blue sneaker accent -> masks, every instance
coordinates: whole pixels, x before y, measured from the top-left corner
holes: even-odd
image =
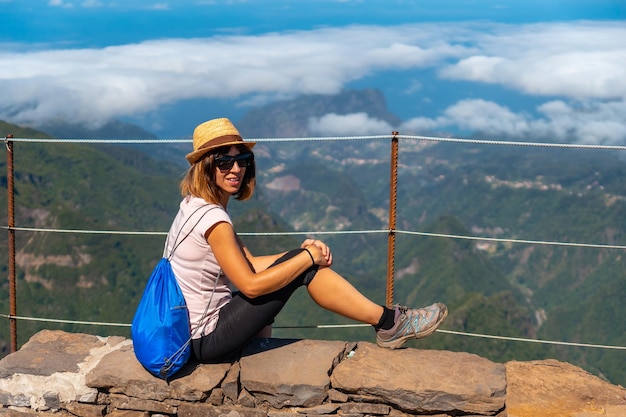
[[[447,316],[448,312],[447,307],[441,303],[436,303],[430,306],[418,309],[410,309],[404,306],[396,305],[394,325],[391,329],[385,330],[378,330],[376,334],[376,341],[378,346],[393,349],[400,348],[408,339],[419,339],[431,335],[441,324]]]

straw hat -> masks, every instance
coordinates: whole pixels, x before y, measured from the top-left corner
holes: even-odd
[[[193,151],[185,156],[191,165],[199,160],[208,152],[213,149],[224,146],[242,144],[252,149],[257,142],[244,142],[239,132],[229,119],[225,118],[218,118],[202,123],[195,128],[193,135]]]

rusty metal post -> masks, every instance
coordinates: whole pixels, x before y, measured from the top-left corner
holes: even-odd
[[[15,317],[17,316],[16,299],[16,283],[15,260],[15,242],[14,199],[13,142],[9,139],[13,139],[13,135],[10,134],[5,137],[5,142],[7,150],[7,182],[8,204],[8,248],[9,252],[8,257],[9,301],[9,313],[11,348],[11,352],[17,352],[17,321]]]
[[[394,295],[395,255],[395,241],[396,219],[397,195],[398,142],[398,131],[392,131],[390,173],[390,188],[389,211],[388,253],[387,276],[386,304],[389,308],[393,305]]]

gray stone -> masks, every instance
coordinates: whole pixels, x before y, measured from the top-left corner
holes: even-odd
[[[333,414],[341,407],[337,404],[326,403],[328,404],[324,404],[317,406],[313,407],[301,408],[297,408],[293,410],[300,414],[315,415],[320,415]]]
[[[97,390],[93,389],[94,390],[89,390],[86,392],[77,393],[75,400],[76,401],[82,403],[94,404],[97,402],[98,394]]]
[[[43,402],[46,409],[58,410],[60,407],[60,402],[58,393],[52,391],[48,391],[43,393]]]
[[[611,417],[621,417],[626,416],[626,388],[619,386],[615,386],[573,365],[553,360],[524,362],[512,361],[506,364],[507,372],[507,407],[509,415],[520,417],[562,415],[582,417],[587,413]]]
[[[19,409],[13,408],[0,408],[0,416],[5,417],[41,417],[45,414],[39,412],[35,412],[29,408],[23,408]],[[60,415],[56,414],[55,417],[61,417]]]
[[[267,417],[267,412],[258,410],[252,408],[236,407],[229,407],[225,406],[219,407],[204,403],[188,403],[180,405],[178,409],[178,417]]]
[[[382,404],[362,403],[343,403],[340,407],[342,414],[356,414],[379,415],[387,415],[391,412],[391,407],[387,405]]]
[[[101,417],[105,414],[106,406],[102,405],[87,404],[75,402],[68,402],[70,403],[64,404],[64,408],[71,413],[79,417]]]
[[[364,342],[354,343],[268,339],[258,339],[245,348],[240,362],[233,364],[188,364],[169,384],[149,374],[135,359],[131,341],[120,337],[105,338],[44,331],[34,336],[22,352],[13,353],[2,361],[5,378],[0,378],[0,417],[138,417],[149,416],[270,417],[339,415],[343,417],[413,417],[419,415],[438,417],[462,416],[469,417],[552,417],[556,416],[587,417],[600,414],[609,417],[626,417],[626,389],[612,385],[572,365],[553,360],[506,363],[506,379],[502,374],[503,366],[474,355],[441,351],[423,351],[410,348],[392,351]],[[43,357],[44,347],[50,349],[45,358],[47,362],[54,362],[61,356],[59,366],[45,365],[43,372],[35,367]],[[76,367],[67,365],[67,357],[81,360]],[[224,396],[224,387],[235,397],[234,401]],[[506,388],[506,409],[504,405],[503,386]]]
[[[371,343],[361,342],[353,355],[341,362],[334,370],[331,376],[332,387],[351,395],[367,395],[372,402],[389,404],[409,413],[445,413],[459,410],[466,414],[494,415],[505,407],[506,381],[505,367],[473,354],[411,349],[392,350],[380,348]]]
[[[125,410],[146,411],[153,413],[158,413],[175,414],[177,409],[173,405],[163,401],[159,401],[140,399],[117,394],[111,394],[109,397],[109,405],[115,409]]]
[[[147,412],[136,411],[128,410],[115,410],[107,414],[107,417],[148,417],[151,415]]]
[[[239,395],[239,377],[240,367],[239,363],[234,363],[231,367],[221,385],[224,395],[234,403],[236,402]]]
[[[13,393],[0,390],[0,405],[6,406],[19,407],[30,407],[30,397],[20,393]]]
[[[208,392],[219,384],[224,378],[230,366],[229,364],[204,365],[200,366],[191,362],[183,367],[168,384],[163,380],[152,375],[137,361],[131,346],[106,355],[92,371],[86,375],[86,382],[87,386],[114,393],[118,393],[142,399],[161,401],[168,399],[174,399],[188,401],[199,401],[208,397]]]
[[[331,402],[335,402],[340,403],[346,402],[349,400],[349,396],[346,394],[341,392],[334,389],[331,389],[327,391],[328,398]]]
[[[294,417],[294,413],[290,411],[277,411],[271,410],[267,412],[267,417]]]
[[[210,393],[209,397],[207,400],[208,403],[215,406],[219,406],[224,404],[224,398],[225,398],[223,390],[220,388],[214,388]]]
[[[77,373],[80,369],[78,365],[85,361],[92,349],[104,346],[105,342],[98,337],[85,334],[73,333],[68,333],[60,331],[43,330],[32,336],[30,340],[22,346],[19,351],[4,357],[0,362],[0,378],[6,378],[16,373],[41,376],[50,376],[56,373],[69,372]]]
[[[273,339],[269,342],[264,342],[268,339],[261,339],[264,341],[248,347],[240,360],[241,367],[240,380],[241,385],[257,398],[261,398],[276,408],[280,408],[288,406],[299,406],[310,407],[322,404],[326,397],[326,392],[330,385],[329,374],[335,359],[345,349],[345,343],[336,341],[324,341]]]
[[[237,404],[244,407],[253,408],[256,406],[255,399],[247,390],[243,389],[242,389],[240,394],[237,400]]]
[[[120,351],[113,352],[105,356],[95,368],[86,375],[86,382],[87,386],[108,392],[121,394],[142,399],[154,400],[161,401],[171,397],[171,389],[166,382],[153,376],[143,368],[135,357],[131,346]]]
[[[97,390],[89,388],[85,385],[84,374],[94,367],[101,357],[112,350],[120,348],[124,339],[118,337],[104,338],[82,334],[73,334],[60,331],[50,331],[44,330],[34,335],[19,351],[5,357],[0,363],[1,372],[5,377],[0,379],[0,391],[19,393],[29,398],[30,406],[38,410],[57,408],[59,402],[69,402],[78,399],[95,399],[97,395]]]

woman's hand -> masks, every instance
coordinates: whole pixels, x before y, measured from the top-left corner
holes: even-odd
[[[319,240],[307,239],[301,244],[301,248],[307,249],[311,252],[315,259],[315,264],[322,266],[332,266],[332,254],[328,245],[323,242]]]

